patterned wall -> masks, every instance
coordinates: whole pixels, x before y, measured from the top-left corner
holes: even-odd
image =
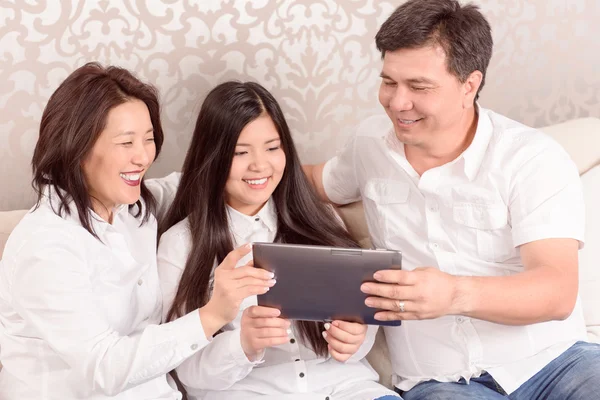
[[[151,176],[160,176],[180,167],[203,95],[217,83],[231,78],[257,80],[272,91],[281,104],[289,121],[303,161],[316,162],[330,157],[364,116],[382,112],[376,100],[380,62],[373,39],[378,27],[401,1],[371,0],[102,0],[98,1],[4,0],[0,5],[0,210],[22,208],[31,205],[30,160],[43,107],[56,86],[76,67],[91,60],[120,65],[135,70],[140,77],[157,85],[162,95],[164,125],[167,136],[163,153],[151,171]],[[521,121],[537,127],[580,116],[600,116],[600,52],[598,47],[600,11],[600,0],[476,0],[492,24],[496,48],[480,103]]]

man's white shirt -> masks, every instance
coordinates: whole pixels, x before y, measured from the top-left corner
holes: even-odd
[[[453,275],[478,276],[506,276],[524,271],[518,246],[532,241],[550,238],[575,238],[583,245],[584,227],[584,202],[577,168],[561,146],[541,132],[479,107],[478,125],[472,144],[454,161],[418,175],[405,157],[403,144],[397,139],[390,120],[386,116],[369,118],[361,125],[342,151],[325,165],[323,180],[326,193],[333,203],[344,204],[362,199],[372,242],[375,247],[401,250],[403,254],[403,269],[410,270],[422,266],[432,266]],[[404,321],[400,327],[386,327],[385,332],[391,356],[396,387],[407,391],[420,382],[434,379],[445,383],[476,377],[487,370],[509,394],[578,340],[586,340],[585,325],[579,300],[569,319],[524,326],[507,326],[462,316],[447,316],[431,320]]]

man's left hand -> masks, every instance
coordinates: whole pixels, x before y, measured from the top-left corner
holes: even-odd
[[[403,320],[431,319],[450,314],[457,314],[456,310],[454,309],[457,277],[443,272],[433,267],[420,267],[412,271],[396,270],[384,270],[374,273],[374,279],[381,283],[369,282],[365,283],[360,287],[364,293],[372,295],[365,300],[365,304],[370,307],[383,310],[375,314],[375,319],[382,321]]]

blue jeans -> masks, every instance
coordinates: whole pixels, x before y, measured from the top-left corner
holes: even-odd
[[[435,381],[428,381],[419,384],[412,389],[401,394],[405,400],[452,400],[473,399],[492,400],[496,399],[525,400],[585,400],[600,399],[600,345],[583,342],[578,342],[550,363],[508,396],[504,391],[490,375],[485,373],[479,378],[472,379],[469,385],[463,379],[457,383],[442,383]]]

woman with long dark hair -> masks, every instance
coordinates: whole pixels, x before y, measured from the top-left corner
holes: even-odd
[[[203,305],[218,286],[219,272],[213,268],[238,244],[258,241],[357,247],[332,211],[318,200],[303,172],[286,122],[278,103],[267,90],[255,83],[226,82],[212,89],[202,105],[184,164],[179,189],[162,225],[158,256],[165,320],[170,321]],[[373,344],[376,327],[369,329],[364,325],[340,321],[330,324],[302,321],[292,323],[279,317],[279,310],[257,306],[256,296],[249,296],[241,302],[238,316],[200,352],[180,365],[175,371],[190,397],[205,399],[365,399],[394,394],[377,383],[378,376],[368,365],[364,357]],[[249,254],[240,264],[252,262]]]
[[[144,180],[144,175],[160,152],[163,140],[157,93],[153,87],[140,81],[127,70],[90,63],[79,68],[66,78],[50,98],[42,116],[39,137],[33,156],[33,185],[38,195],[37,204],[22,220],[9,236],[0,266],[0,398],[4,400],[49,399],[177,400],[183,396],[168,383],[167,373],[208,344],[213,334],[237,315],[240,300],[249,295],[263,293],[269,288],[269,272],[248,267],[234,270],[236,262],[250,251],[249,247],[237,249],[222,259],[212,298],[170,323],[161,326],[162,308],[156,261],[157,222],[153,214],[156,203]]]

